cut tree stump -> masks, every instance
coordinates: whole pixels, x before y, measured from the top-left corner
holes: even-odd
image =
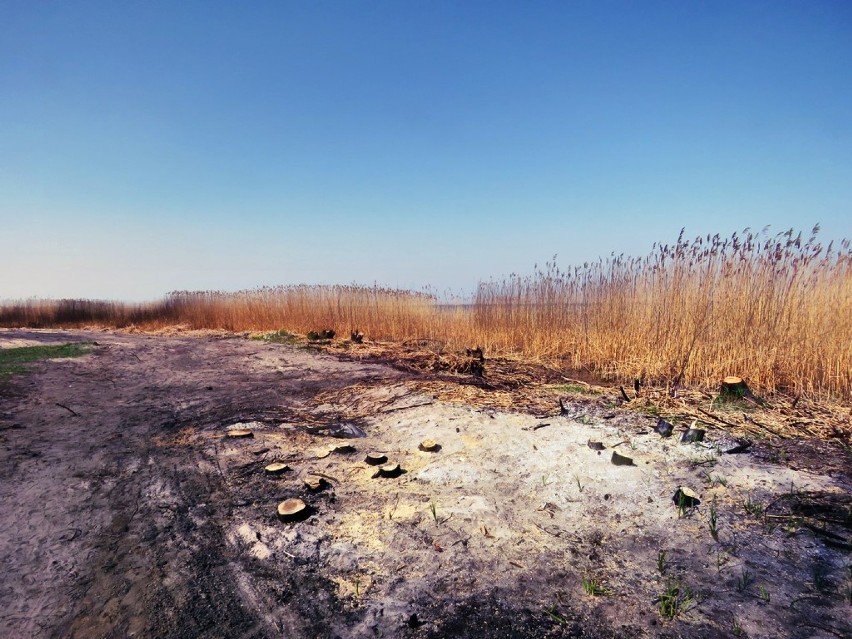
[[[388,459],[387,456],[381,453],[368,453],[365,460],[368,465],[374,466],[384,464],[386,463]]]
[[[381,466],[373,476],[373,478],[380,477],[389,478],[393,478],[397,477],[403,473],[402,469],[399,463],[394,463]]]
[[[440,450],[442,446],[435,441],[431,439],[425,439],[419,444],[418,449],[424,452],[436,452]]]
[[[263,468],[265,472],[270,475],[279,475],[292,469],[286,464],[281,462],[276,462],[268,465]]]
[[[327,481],[322,477],[311,475],[309,475],[302,480],[307,489],[312,492],[318,492],[323,490],[329,485]]]
[[[724,378],[721,385],[719,398],[725,401],[743,400],[744,399],[762,405],[762,401],[754,395],[743,379],[737,376],[729,376]]]
[[[300,499],[292,498],[293,499],[288,499],[280,503],[277,508],[278,517],[283,521],[296,521],[305,517],[309,512],[306,503]]]

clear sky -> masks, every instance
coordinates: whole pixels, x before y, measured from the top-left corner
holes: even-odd
[[[231,290],[286,283],[359,283],[468,292],[482,279],[530,271],[556,254],[564,267],[616,251],[643,256],[656,240],[672,241],[684,225],[689,236],[770,225],[776,230],[822,225],[824,239],[852,236],[852,3],[844,1],[629,2],[319,1],[72,1],[2,0],[0,4],[0,299],[35,296],[150,300],[177,289]]]

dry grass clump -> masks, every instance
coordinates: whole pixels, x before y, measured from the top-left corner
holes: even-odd
[[[807,241],[792,230],[772,236],[747,230],[724,239],[717,235],[685,240],[682,231],[675,244],[656,245],[646,258],[632,258],[616,255],[564,271],[551,262],[524,279],[518,276],[480,283],[471,304],[444,306],[433,294],[365,286],[282,286],[235,292],[174,292],[158,303],[139,305],[79,300],[16,302],[0,306],[0,326],[79,326],[95,324],[151,330],[179,324],[195,329],[250,331],[287,330],[303,334],[332,327],[342,339],[358,329],[371,341],[439,340],[449,352],[480,345],[488,355],[517,356],[614,380],[640,379],[645,384],[674,388],[686,385],[715,386],[725,375],[741,375],[757,390],[848,399],[852,391],[852,252],[849,240],[824,247],[817,239],[817,226]]]

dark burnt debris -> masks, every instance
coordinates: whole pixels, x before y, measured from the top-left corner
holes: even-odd
[[[706,433],[703,429],[693,428],[691,427],[684,432],[681,438],[681,443],[691,443],[704,441],[703,440]]]
[[[416,614],[417,623],[423,627],[409,625],[410,616],[403,625],[401,635],[404,639],[445,639],[450,637],[458,639],[529,639],[547,637],[557,639],[571,638],[610,639],[643,635],[639,627],[627,625],[616,628],[601,620],[599,616],[573,609],[569,604],[561,604],[549,615],[547,606],[540,609],[517,606],[514,601],[518,595],[510,592],[495,591],[482,596],[451,600],[436,601],[432,598],[424,597]]]
[[[654,430],[656,432],[662,437],[665,438],[670,437],[673,431],[673,425],[661,417],[658,420]]]
[[[309,341],[313,341],[330,340],[334,339],[336,332],[332,329],[328,328],[320,331],[309,331],[306,336]]]
[[[635,466],[634,462],[632,458],[618,454],[617,452],[613,451],[611,461],[612,464],[618,466]]]

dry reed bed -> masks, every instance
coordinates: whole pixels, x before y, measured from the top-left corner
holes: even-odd
[[[817,240],[817,226],[807,241],[792,230],[776,235],[746,231],[724,239],[717,235],[685,240],[682,233],[672,245],[657,245],[644,259],[615,255],[563,271],[551,262],[529,276],[482,282],[469,305],[444,306],[431,294],[376,287],[348,286],[284,286],[237,292],[177,292],[156,303],[130,304],[76,300],[11,302],[0,307],[0,326],[135,326],[148,330],[181,323],[191,328],[243,331],[287,330],[301,333],[333,327],[343,339],[356,328],[374,341],[439,340],[449,352],[480,344],[488,355],[518,356],[569,370],[585,370],[607,380],[639,380],[671,389],[682,386],[714,387],[724,375],[743,375],[756,390],[847,400],[852,392],[852,252],[849,240],[824,246]]]
[[[565,362],[568,368],[593,370],[604,378],[635,378],[653,383],[715,385],[724,375],[742,374],[758,389],[810,394],[831,393],[848,399],[852,385],[852,253],[848,239],[825,248],[816,240],[817,226],[807,241],[791,230],[772,237],[747,231],[722,240],[719,235],[684,240],[683,231],[674,244],[658,246],[647,258],[612,257],[562,272],[552,262],[528,278],[514,277],[481,285],[475,300],[475,323],[489,350],[521,352]]]

